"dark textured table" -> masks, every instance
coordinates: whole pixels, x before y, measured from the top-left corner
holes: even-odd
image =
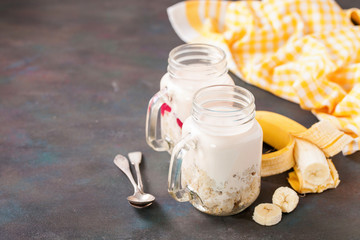
[[[297,208],[292,214],[286,214],[278,225],[271,227],[260,226],[252,220],[253,209],[258,203],[271,201],[272,193],[277,187],[287,185],[286,173],[262,179],[261,194],[255,203],[242,213],[229,217],[215,217],[198,212],[188,203],[178,203],[167,194],[168,154],[155,152],[146,145],[144,129],[146,111],[148,100],[159,88],[159,80],[166,71],[168,53],[174,47],[182,43],[171,28],[166,13],[166,8],[176,2],[161,0],[117,1],[60,1],[38,0],[26,1],[2,0],[0,6],[0,239],[217,239],[360,239],[360,153],[345,157],[340,154],[333,158],[340,175],[341,183],[337,189],[318,194],[309,194],[301,198]],[[113,158],[118,153],[126,154],[139,149],[144,155],[141,167],[146,191],[153,193],[157,201],[149,208],[140,210],[132,208],[125,198],[132,193],[132,188],[125,176],[113,165]],[[308,127],[317,121],[310,112],[302,110],[296,105],[250,85],[234,77],[237,85],[243,86],[252,91],[256,98],[257,109],[275,111],[291,117]],[[339,2],[343,8],[360,7],[360,2],[348,0]]]

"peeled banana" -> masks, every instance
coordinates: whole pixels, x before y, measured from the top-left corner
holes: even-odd
[[[296,161],[297,168],[298,168],[305,181],[311,184],[317,185],[322,184],[329,178],[330,172],[328,164],[324,153],[315,145],[305,140],[297,139],[296,138],[296,142],[294,150],[294,154]]]
[[[276,224],[280,222],[282,217],[282,213],[281,209],[277,205],[269,203],[262,203],[255,207],[253,215],[253,220],[259,224],[262,225],[267,226],[271,226]]]
[[[299,198],[296,192],[292,189],[288,187],[278,187],[280,188],[276,189],[273,195],[272,200],[273,203],[281,208],[282,212],[286,213],[290,213],[291,212],[295,209],[298,204],[299,200]]]
[[[302,157],[295,153],[296,163],[294,167],[294,172],[289,173],[289,177],[288,180],[293,189],[300,193],[320,193],[327,189],[336,188],[340,182],[338,173],[331,159],[326,159],[327,156],[332,156],[338,153],[349,143],[354,139],[337,129],[327,121],[320,121],[312,126],[311,128],[303,132],[293,134],[296,139],[296,146],[298,146],[298,151]],[[304,146],[303,142],[311,142],[312,146],[310,151],[308,147]],[[304,156],[308,154],[308,157]],[[314,162],[318,162],[315,165]]]
[[[336,188],[339,184],[340,182],[338,173],[334,165],[330,159],[327,159],[331,175],[329,177],[323,184],[317,185],[311,184],[304,180],[304,178],[301,173],[295,165],[294,170],[294,171],[289,173],[289,176],[288,181],[293,189],[300,193],[320,193],[327,189],[332,188]]]

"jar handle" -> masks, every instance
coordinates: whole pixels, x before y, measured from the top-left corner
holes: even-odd
[[[157,138],[158,119],[159,111],[160,110],[162,105],[165,103],[169,102],[169,98],[167,92],[167,88],[164,88],[158,92],[150,99],[147,111],[146,122],[146,140],[149,146],[151,146],[154,150],[159,151],[168,151],[170,148],[169,144],[166,140],[161,138]],[[161,132],[161,127],[160,130]]]
[[[195,148],[196,142],[195,138],[190,133],[179,141],[174,148],[171,157],[169,169],[168,180],[168,191],[171,196],[176,200],[180,202],[183,202],[191,200],[199,201],[201,205],[203,204],[199,196],[194,192],[189,189],[188,186],[184,187],[182,186],[181,179],[182,163],[185,156],[188,151]]]

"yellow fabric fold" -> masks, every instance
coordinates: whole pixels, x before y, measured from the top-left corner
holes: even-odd
[[[169,19],[177,34],[186,42],[204,42],[216,45],[224,49],[227,54],[230,70],[246,81],[283,98],[299,104],[304,109],[311,110],[319,120],[328,120],[339,129],[354,139],[343,148],[343,154],[350,154],[360,149],[360,27],[353,24],[360,23],[360,9],[343,10],[332,0],[265,0],[263,1],[192,1],[182,2],[168,8]]]

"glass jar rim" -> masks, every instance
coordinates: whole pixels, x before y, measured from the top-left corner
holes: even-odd
[[[172,77],[177,78],[177,74],[180,72],[188,72],[190,77],[193,72],[203,73],[204,78],[220,77],[228,72],[227,66],[226,55],[224,51],[220,48],[216,46],[208,44],[202,43],[191,43],[187,44],[184,44],[174,48],[170,51],[168,61],[168,71]],[[181,76],[181,78],[185,79],[188,77]],[[198,62],[195,65],[194,62]]]
[[[244,124],[252,120],[255,116],[255,99],[252,93],[248,90],[244,88],[239,86],[229,85],[212,85],[200,89],[194,94],[193,101],[192,117],[196,120],[200,119],[200,115],[205,115],[209,117],[218,118],[229,118],[233,119],[236,123],[240,124]],[[220,100],[222,101],[234,103],[237,106],[230,109],[214,109],[211,107],[207,107],[203,105],[208,104],[217,101],[216,96],[214,99],[206,95],[209,94],[227,94]]]

